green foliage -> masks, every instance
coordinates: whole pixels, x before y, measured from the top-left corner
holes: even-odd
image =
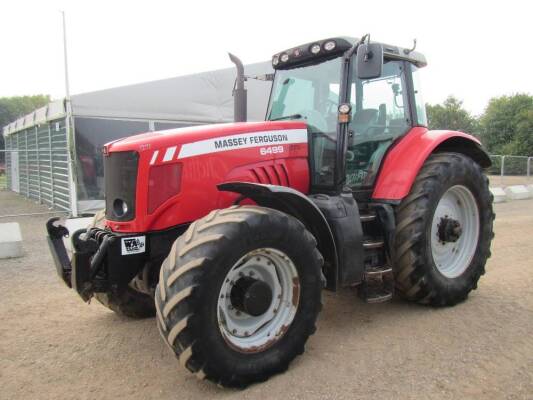
[[[50,96],[39,94],[40,95],[26,96],[6,97],[0,98],[0,150],[5,148],[3,135],[1,130],[4,126],[29,113],[38,108],[42,107],[50,102]],[[0,155],[0,162],[3,162],[4,158],[3,152]]]
[[[489,102],[485,112],[480,119],[480,123],[482,132],[482,139],[484,144],[491,153],[511,155],[524,155],[533,156],[533,96],[526,94],[517,94],[510,96],[504,96],[493,98]]]
[[[0,98],[0,128],[29,113],[38,108],[42,107],[50,102],[50,96],[39,94],[40,95],[26,96],[8,97]]]
[[[480,137],[485,147],[491,154],[533,156],[533,96],[526,94],[516,94],[509,96],[501,96],[490,99],[483,115],[478,120],[462,107],[463,102],[452,96],[448,97],[442,104],[426,105],[429,127],[431,129],[450,129],[470,133]]]
[[[428,118],[429,129],[442,129],[455,130],[476,135],[479,135],[479,128],[478,121],[467,111],[463,107],[463,102],[453,96],[449,96],[442,104],[433,105],[429,104],[426,105],[426,110]]]

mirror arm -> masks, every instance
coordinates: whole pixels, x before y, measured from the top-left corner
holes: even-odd
[[[367,37],[369,42],[370,38],[370,34],[365,34],[363,37],[348,50],[346,51],[344,55],[344,59],[346,60],[350,59],[357,50],[360,45],[364,43],[367,39]]]

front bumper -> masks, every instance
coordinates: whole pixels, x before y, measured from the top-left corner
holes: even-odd
[[[99,228],[81,229],[71,234],[65,226],[53,224],[60,219],[54,216],[46,224],[48,244],[55,264],[56,272],[65,284],[76,291],[87,302],[95,292],[105,292],[111,290],[120,285],[127,285],[142,269],[149,259],[150,247],[145,235],[123,235]],[[63,241],[63,237],[67,238],[71,235],[73,253],[70,259]]]

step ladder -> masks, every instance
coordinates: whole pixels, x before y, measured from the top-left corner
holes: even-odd
[[[362,244],[365,251],[365,269],[362,283],[358,287],[358,294],[361,299],[368,303],[378,303],[388,301],[392,299],[394,290],[394,280],[392,268],[388,263],[385,250],[385,242],[377,222],[377,216],[373,211],[362,212],[360,217],[366,237]]]

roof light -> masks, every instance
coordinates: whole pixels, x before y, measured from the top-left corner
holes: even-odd
[[[336,46],[336,42],[332,40],[331,41],[327,41],[324,45],[324,49],[327,51],[332,51]]]
[[[274,56],[272,60],[273,67],[274,66],[275,66],[279,64],[279,58],[278,56]]]
[[[313,44],[312,46],[311,44],[310,51],[311,53],[316,55],[317,54],[319,53],[321,49],[319,44]]]
[[[282,62],[287,62],[289,58],[288,54],[284,53],[280,56],[281,63]]]

